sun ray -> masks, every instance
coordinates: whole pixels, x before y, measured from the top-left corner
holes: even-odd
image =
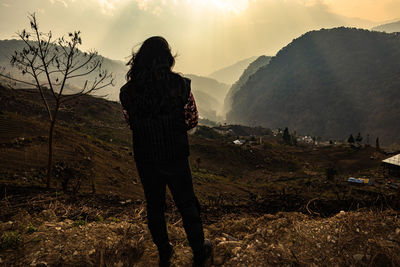
[[[186,0],[187,3],[190,4],[206,7],[213,9],[216,9],[223,12],[234,13],[238,14],[246,10],[249,4],[249,0]]]

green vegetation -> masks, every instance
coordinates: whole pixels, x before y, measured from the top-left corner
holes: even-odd
[[[104,219],[102,215],[98,215],[96,219],[96,221],[100,222],[104,222]]]
[[[198,128],[196,132],[195,133],[196,136],[199,136],[204,138],[215,139],[219,139],[223,137],[222,135],[218,133],[214,130],[213,129],[206,126],[198,126]]]
[[[74,227],[84,226],[87,225],[87,221],[85,219],[84,221],[82,216],[77,216],[79,217],[75,220],[74,221],[72,225]]]
[[[115,217],[111,217],[110,220],[115,223],[121,222],[119,221],[121,220]]]
[[[381,137],[381,142],[388,144],[399,141],[400,125],[398,119],[400,108],[396,101],[400,98],[400,78],[400,35],[350,28],[336,28],[309,32],[300,37],[281,50],[269,63],[254,74],[233,97],[232,111],[227,114],[227,123],[236,123],[248,125],[261,125],[271,128],[278,128],[284,125],[301,133],[308,133],[313,136],[320,136],[326,139],[345,139],[348,133],[360,132],[369,133],[371,138]]]
[[[2,250],[13,249],[17,249],[20,245],[22,242],[22,237],[19,231],[7,231],[3,233],[0,240],[0,249]]]
[[[36,232],[37,232],[37,228],[31,224],[29,224],[26,229],[26,233],[29,234]]]

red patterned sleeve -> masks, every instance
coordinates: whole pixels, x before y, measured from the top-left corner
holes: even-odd
[[[198,123],[199,116],[196,105],[194,97],[192,93],[190,92],[189,98],[187,103],[184,108],[185,114],[185,121],[187,128],[187,130],[189,130],[195,127]]]
[[[124,119],[128,126],[130,126],[129,115],[127,110],[123,108],[122,110],[123,116]]]

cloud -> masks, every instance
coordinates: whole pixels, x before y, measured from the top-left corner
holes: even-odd
[[[135,0],[137,4],[139,9],[153,13],[156,10],[161,10],[167,7],[172,7],[182,9],[192,9],[196,10],[200,12],[207,11],[216,11],[226,13],[233,13],[237,14],[246,10],[250,2],[254,2],[258,0]]]
[[[56,1],[62,4],[62,6],[63,4],[66,9],[68,6],[67,2],[63,0],[50,0],[51,5],[52,4],[55,4]]]

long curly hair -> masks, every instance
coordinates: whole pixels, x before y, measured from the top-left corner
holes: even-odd
[[[146,115],[146,116],[170,112],[175,109],[179,109],[182,104],[185,100],[184,95],[185,82],[182,76],[171,71],[175,63],[175,58],[172,54],[168,43],[163,37],[157,36],[146,39],[137,52],[132,54],[132,57],[127,64],[130,68],[126,76],[128,82],[131,86],[129,92],[137,114]]]
[[[143,42],[140,48],[137,52],[133,52],[131,58],[127,64],[130,68],[126,76],[127,81],[131,81],[147,74],[157,74],[161,71],[169,70],[171,72],[173,67],[175,63],[175,57],[172,55],[170,47],[166,39],[160,36],[154,36],[149,38]]]

